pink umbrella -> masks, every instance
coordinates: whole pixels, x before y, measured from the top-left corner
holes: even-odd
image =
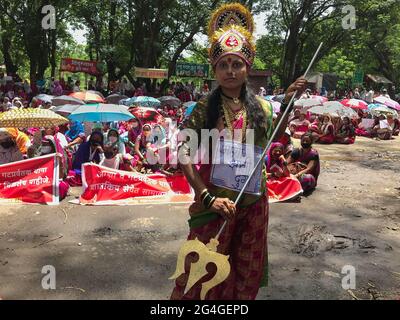
[[[341,104],[347,107],[349,107],[355,109],[368,110],[368,104],[365,102],[361,100],[357,99],[345,99],[341,101]]]
[[[374,97],[374,102],[377,103],[383,104],[389,107],[398,111],[400,111],[400,104],[397,102],[389,98],[383,96],[379,96],[375,98]]]

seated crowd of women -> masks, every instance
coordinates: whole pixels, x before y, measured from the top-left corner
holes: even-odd
[[[172,120],[168,117],[160,124],[142,124],[136,119],[115,125],[113,129],[109,123],[98,124],[91,128],[90,132],[85,132],[85,128],[80,122],[73,122],[69,124],[56,127],[37,129],[20,130],[12,128],[0,128],[0,165],[25,159],[56,153],[60,166],[60,198],[64,199],[70,186],[78,186],[82,184],[81,176],[82,165],[91,162],[113,169],[146,173],[155,173],[159,172],[170,175],[177,171],[177,166],[171,159],[176,158],[177,138],[178,131]]]

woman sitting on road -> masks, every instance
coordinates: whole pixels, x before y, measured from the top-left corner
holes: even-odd
[[[304,133],[308,131],[310,123],[306,118],[305,114],[304,113],[300,113],[298,119],[292,120],[289,124],[289,130],[290,130],[293,137],[299,139]]]
[[[81,176],[82,165],[85,163],[92,162],[99,164],[103,160],[104,156],[103,146],[104,142],[104,136],[101,132],[93,131],[90,136],[89,141],[82,143],[79,147],[76,153],[72,166],[73,171],[69,171],[68,182],[71,186],[78,186],[82,185]]]
[[[336,136],[335,142],[341,144],[354,144],[355,140],[355,131],[354,127],[349,118],[350,117],[344,117],[343,120],[342,124],[339,128],[338,132]]]
[[[324,114],[324,121],[321,127],[321,132],[318,136],[315,142],[317,142],[321,144],[332,144],[335,140],[335,130],[334,126],[332,122],[332,118],[331,116],[326,114],[325,116]]]
[[[109,144],[113,146],[117,147],[118,153],[122,155],[125,155],[126,153],[125,145],[123,141],[121,140],[120,135],[117,129],[114,129],[112,128],[108,130],[107,135],[106,144]]]
[[[23,155],[20,150],[20,149],[17,144],[15,139],[8,130],[4,128],[0,128],[0,165],[9,163],[21,160],[23,160]]]
[[[389,125],[392,130],[392,136],[398,136],[400,132],[400,123],[398,119],[394,119],[393,116],[394,115],[388,114],[387,117],[387,121]]]
[[[317,182],[320,171],[320,167],[319,156],[318,152],[312,148],[312,135],[309,133],[305,133],[301,138],[301,147],[294,149],[288,159],[288,164],[290,172],[295,175],[295,176],[300,182],[304,191],[307,192],[313,190],[317,186]]]
[[[297,178],[291,175],[287,166],[287,162],[284,156],[284,147],[281,143],[277,142],[272,144],[268,152],[268,156],[266,157],[267,183],[268,196],[271,203],[289,200],[298,196],[303,192],[301,185]]]
[[[68,168],[66,158],[66,154],[59,142],[54,136],[50,135],[45,135],[42,139],[40,144],[37,148],[33,145],[28,148],[28,153],[29,158],[33,158],[51,154],[56,154],[58,159],[59,171],[59,195],[61,201],[67,196],[70,185],[65,181],[64,181],[67,177]]]

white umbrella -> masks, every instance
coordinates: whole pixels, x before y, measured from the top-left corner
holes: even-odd
[[[306,108],[304,107],[308,107],[321,106],[322,105],[322,101],[319,99],[313,98],[309,98],[307,99],[301,99],[297,100],[294,104],[296,106]]]
[[[351,118],[354,117],[358,117],[357,112],[350,108],[343,106],[340,102],[336,101],[328,101],[330,102],[326,102],[321,106],[316,106],[309,109],[308,108],[308,112],[316,114],[321,114],[319,115],[328,114],[337,117],[344,117],[346,116]]]
[[[379,105],[375,107],[373,107],[370,109],[370,113],[375,116],[378,116],[382,114],[386,115],[388,114],[392,114],[394,118],[398,118],[399,116],[399,114],[394,110],[384,105]]]

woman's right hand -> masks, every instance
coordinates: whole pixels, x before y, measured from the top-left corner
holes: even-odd
[[[216,198],[213,204],[210,209],[210,211],[220,214],[224,219],[228,220],[232,220],[234,217],[236,213],[236,207],[233,201],[232,201],[228,198]]]

